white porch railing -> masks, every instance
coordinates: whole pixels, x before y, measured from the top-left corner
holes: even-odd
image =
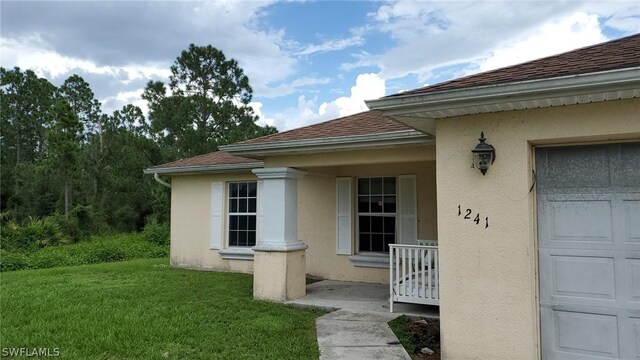
[[[438,246],[431,246],[391,244],[389,253],[390,285],[390,311],[393,312],[393,306],[394,302],[400,302],[433,305],[439,305],[439,267]]]

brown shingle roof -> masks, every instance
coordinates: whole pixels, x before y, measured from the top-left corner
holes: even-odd
[[[192,157],[178,160],[171,162],[151,167],[148,169],[169,168],[175,168],[195,166],[229,165],[234,164],[257,163],[261,161],[257,160],[238,156],[222,151],[214,152]]]
[[[636,67],[640,66],[640,34],[630,36],[552,56],[494,70],[472,75],[425,87],[388,96],[391,97],[416,94],[417,95],[444,91],[522,81],[535,80],[613,70]]]
[[[268,135],[261,137],[240,142],[237,144],[258,144],[297,140],[304,140],[333,137],[376,134],[396,131],[409,130],[413,129],[393,119],[383,116],[379,111],[368,111],[324,122],[279,133]]]
[[[413,129],[390,118],[383,116],[378,111],[368,111],[308,126],[244,141],[236,144],[253,144],[274,143],[295,140],[303,140],[344,136],[376,134]],[[151,167],[147,170],[170,168],[177,168],[197,166],[208,166],[259,163],[259,160],[233,155],[224,151],[218,151]]]

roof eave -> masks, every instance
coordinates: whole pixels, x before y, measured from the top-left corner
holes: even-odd
[[[265,164],[261,162],[230,164],[206,165],[198,165],[157,168],[148,168],[143,170],[144,174],[164,174],[168,175],[177,174],[213,173],[246,172],[256,168],[262,168]]]
[[[360,150],[393,146],[421,144],[427,144],[435,142],[433,137],[429,135],[416,130],[411,129],[375,134],[332,137],[314,139],[282,141],[254,144],[234,144],[219,147],[222,150],[236,155],[262,158],[269,155],[289,155],[305,153],[313,153],[356,150]]]
[[[609,98],[589,97],[593,94],[606,94],[620,92],[616,99],[636,97],[640,96],[640,67],[543,79],[475,87],[421,94],[410,94],[365,101],[369,109],[382,111],[384,115],[399,117],[417,113],[428,113],[433,115],[429,118],[442,118],[470,114],[486,113],[509,110],[518,110],[517,106],[504,107],[499,105],[530,101],[544,101],[540,103],[536,103],[536,107],[545,107],[545,100],[551,106],[555,105],[552,100],[568,96],[583,97],[574,102],[580,103],[610,100]]]

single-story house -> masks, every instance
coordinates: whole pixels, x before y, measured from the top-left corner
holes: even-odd
[[[254,273],[254,297],[281,301],[305,295],[305,274],[327,279],[382,283],[395,281],[388,268],[396,266],[388,251],[395,246],[436,245],[443,359],[640,359],[640,82],[640,34],[366,102],[370,111],[222,147],[220,151],[153,167],[145,172],[171,177],[171,266]]]

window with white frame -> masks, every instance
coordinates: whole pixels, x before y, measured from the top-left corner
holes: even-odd
[[[228,183],[228,241],[229,247],[251,247],[256,245],[256,223],[257,201],[257,181],[245,181],[243,182],[232,182]]]
[[[357,183],[358,205],[357,209],[358,217],[358,250],[361,252],[389,252],[388,245],[396,242],[396,217],[397,213],[396,204],[397,199],[396,194],[396,177],[371,177],[369,178],[358,178]]]

